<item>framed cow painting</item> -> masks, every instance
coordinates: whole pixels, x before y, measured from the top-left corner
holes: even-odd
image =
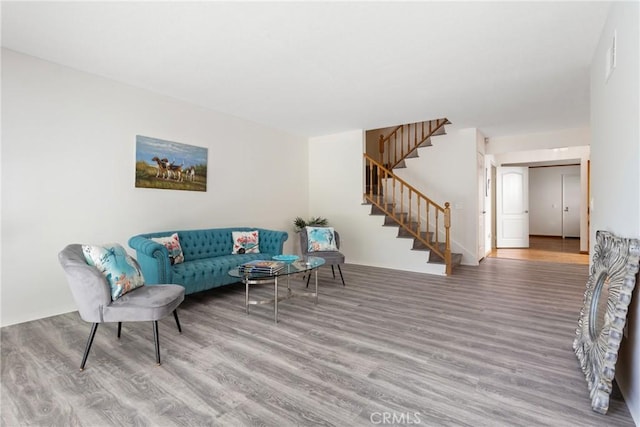
[[[135,187],[144,188],[199,191],[206,191],[207,185],[207,170],[208,148],[199,147],[145,136],[136,135],[136,144]]]

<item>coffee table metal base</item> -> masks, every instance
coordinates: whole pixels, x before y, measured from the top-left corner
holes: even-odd
[[[274,305],[274,319],[275,323],[278,323],[278,302],[292,298],[301,296],[306,297],[310,296],[315,298],[313,303],[318,304],[318,287],[317,268],[312,271],[308,271],[307,274],[313,273],[315,280],[315,292],[293,292],[290,287],[289,275],[286,276],[287,288],[287,292],[286,296],[278,296],[278,276],[273,276],[254,278],[243,277],[243,282],[245,285],[245,299],[246,313],[249,314],[249,305],[259,305],[273,303]],[[250,299],[250,285],[263,285],[269,283],[273,283],[274,294],[274,298],[255,300]]]

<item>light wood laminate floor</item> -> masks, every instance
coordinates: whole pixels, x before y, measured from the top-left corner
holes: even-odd
[[[516,259],[535,261],[540,261],[589,265],[589,255],[580,253],[580,240],[576,238],[568,238],[540,236],[530,236],[530,244],[529,248],[507,248],[493,249],[488,257]]]
[[[188,297],[179,310],[183,333],[179,335],[172,317],[159,322],[163,365],[155,366],[151,323],[124,323],[121,340],[116,340],[116,324],[100,325],[84,373],[78,369],[90,325],[80,320],[76,312],[1,328],[1,422],[3,426],[343,426],[379,426],[383,416],[396,417],[394,425],[463,426],[630,426],[634,424],[623,401],[612,399],[608,416],[592,412],[587,386],[572,347],[588,271],[587,266],[488,258],[478,267],[459,266],[450,278],[353,265],[343,266],[347,287],[332,279],[329,267],[320,268],[320,300],[317,306],[309,299],[293,299],[279,304],[279,325],[274,325],[272,305],[253,306],[250,316],[244,313],[244,286],[232,285]],[[268,295],[270,288],[256,288],[256,294]],[[293,287],[304,287],[299,279]]]

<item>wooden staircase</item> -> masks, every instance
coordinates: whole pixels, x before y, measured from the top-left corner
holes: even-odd
[[[446,118],[428,121],[399,125],[386,136],[381,135],[379,142],[380,162],[384,164],[391,170],[402,167],[406,167],[404,159],[418,156],[418,148],[432,146],[431,137],[446,134],[444,126],[452,123]]]
[[[445,118],[430,121],[407,124],[396,127],[387,136],[381,135],[379,143],[379,161],[365,153],[366,186],[365,201],[371,205],[371,215],[385,215],[384,226],[398,226],[398,238],[413,238],[413,250],[429,251],[427,262],[434,264],[445,264],[445,274],[451,275],[454,266],[460,264],[463,255],[451,253],[450,229],[451,217],[449,202],[445,203],[444,207],[434,202],[408,183],[393,173],[392,169],[406,167],[404,159],[418,156],[418,148],[432,146],[431,137],[446,134],[444,126],[451,123]]]

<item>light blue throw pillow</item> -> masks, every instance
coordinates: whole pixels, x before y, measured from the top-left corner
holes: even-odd
[[[83,245],[82,248],[86,262],[90,265],[95,266],[106,278],[110,286],[111,292],[111,297],[113,301],[130,291],[144,285],[144,279],[141,271],[136,261],[126,253],[125,249],[120,244],[109,244],[103,246]]]
[[[338,249],[335,240],[334,227],[313,227],[307,226],[305,228],[307,233],[308,243],[307,252],[328,251],[337,251]]]

